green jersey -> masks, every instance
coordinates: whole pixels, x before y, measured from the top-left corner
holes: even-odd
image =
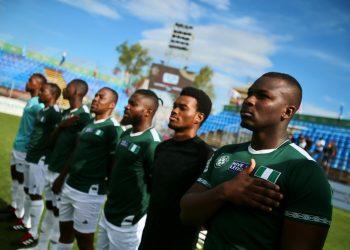
[[[79,108],[74,109],[70,109],[63,111],[62,116],[62,120],[64,121],[74,116],[80,117],[79,119],[70,126],[62,129],[59,134],[56,140],[55,145],[49,159],[45,161],[49,165],[48,168],[50,171],[59,173],[69,158],[75,147],[78,134],[91,120],[91,116],[88,108],[85,104]]]
[[[66,183],[73,188],[82,192],[97,195],[97,194],[102,195],[106,193],[106,181],[108,174],[108,168],[118,140],[123,131],[119,124],[115,119],[110,117],[102,120],[95,120],[90,123],[83,129],[78,138],[78,141],[74,152],[70,161],[70,166],[69,175]]]
[[[50,106],[40,110],[36,118],[34,127],[32,132],[30,138],[27,148],[26,161],[32,163],[37,163],[42,156],[49,157],[50,150],[48,148],[48,143],[50,139],[50,134],[54,129],[56,125],[60,122],[61,118],[61,113],[57,105],[53,105],[55,106]]]
[[[143,132],[133,133],[131,129],[124,132],[116,149],[116,164],[112,170],[111,179],[109,183],[109,191],[104,210],[106,218],[109,222],[116,226],[129,225],[137,223],[146,213],[149,202],[149,195],[148,191],[149,179],[154,158],[155,147],[160,143],[161,139],[158,133],[153,127]]]
[[[293,143],[287,141],[277,149],[257,151],[250,147],[249,143],[225,146],[216,151],[208,164],[202,175],[197,182],[210,189],[233,178],[241,171],[248,167],[252,158],[256,160],[256,167],[251,175],[256,178],[261,178],[279,185],[284,197],[279,207],[268,213],[256,209],[238,206],[228,202],[218,211],[209,222],[208,233],[205,243],[204,249],[279,249],[281,233],[284,218],[304,223],[308,223],[328,227],[330,226],[332,212],[331,197],[331,188],[322,170],[312,158],[302,149]]]

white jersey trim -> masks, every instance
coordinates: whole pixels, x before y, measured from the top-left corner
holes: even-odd
[[[114,118],[112,116],[111,121],[113,122],[114,126],[120,126],[119,122]]]
[[[305,157],[309,160],[315,161],[305,150],[293,143],[291,143],[290,146],[291,146],[295,149]]]
[[[278,146],[278,147],[271,149],[256,150],[251,147],[251,145],[248,146],[248,149],[249,153],[254,154],[264,154],[271,153],[279,148],[283,145],[288,141],[290,140],[285,140],[285,141]]]
[[[53,106],[56,111],[59,112],[60,112],[60,110],[57,104],[56,104]]]
[[[154,141],[160,142],[161,140],[158,133],[157,132],[153,127],[150,131],[153,137]]]
[[[85,105],[82,106],[82,107],[86,113],[90,113],[90,112],[89,108]]]
[[[133,134],[131,130],[130,134],[130,137],[133,137],[141,135],[148,130],[152,128],[153,127],[150,127],[148,128],[143,131],[138,132],[134,133]]]

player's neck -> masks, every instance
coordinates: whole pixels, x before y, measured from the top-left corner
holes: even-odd
[[[174,133],[173,139],[176,141],[183,141],[194,138],[196,135],[197,130],[192,128],[193,129],[185,130],[175,130],[175,135]]]
[[[152,126],[152,121],[145,121],[147,122],[142,122],[138,124],[134,124],[132,127],[132,133],[136,133],[145,131],[146,130]]]
[[[251,144],[252,148],[256,150],[272,149],[277,148],[284,142],[288,139],[288,135],[286,130],[278,130],[278,131],[271,132],[273,131],[254,132],[252,137]]]
[[[111,115],[111,113],[107,112],[108,113],[99,114],[95,114],[95,120],[94,118],[95,121],[109,118]]]
[[[56,100],[50,100],[52,101],[48,101],[47,103],[44,103],[45,108],[48,107],[54,106],[56,104]]]
[[[82,105],[82,99],[78,98],[74,98],[76,99],[69,100],[71,110],[72,109],[76,109],[81,107]]]

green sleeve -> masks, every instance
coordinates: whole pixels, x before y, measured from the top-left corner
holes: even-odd
[[[292,220],[296,220],[304,223],[308,223],[329,226],[332,218],[332,203],[331,205],[332,193],[331,188],[326,178],[322,168],[315,162],[310,160],[300,160],[292,163],[294,165],[288,176],[285,197],[285,217]]]
[[[153,166],[155,152],[157,147],[160,142],[153,141],[152,143],[151,141],[147,148],[144,155],[145,159],[144,164],[145,162],[145,169],[147,169],[147,172],[151,173],[152,164]]]
[[[196,182],[210,189],[212,188],[211,177],[211,175],[213,171],[213,166],[215,161],[217,157],[220,153],[218,152],[219,150],[218,150],[211,156],[207,162],[202,174],[200,176],[197,180]]]
[[[109,130],[108,136],[106,138],[107,145],[108,149],[107,149],[110,154],[115,154],[115,153],[117,142],[118,135],[117,130],[117,126],[111,126]]]

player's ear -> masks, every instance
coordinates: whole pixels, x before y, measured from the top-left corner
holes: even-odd
[[[296,106],[292,105],[288,106],[287,106],[282,114],[281,119],[282,120],[291,119],[294,114],[297,110]]]
[[[195,118],[194,119],[194,123],[197,124],[201,124],[203,121],[205,117],[205,115],[201,112],[196,112]]]
[[[113,110],[114,110],[114,109],[116,105],[116,103],[115,102],[112,102],[109,104],[109,108]]]

